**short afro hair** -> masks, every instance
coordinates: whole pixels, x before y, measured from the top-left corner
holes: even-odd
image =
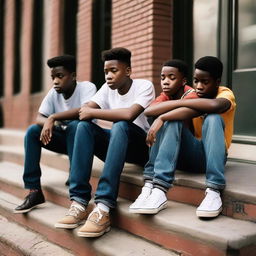
[[[221,61],[216,57],[210,56],[206,56],[201,58],[195,63],[195,68],[198,69],[208,72],[209,72],[212,77],[216,79],[220,79],[222,76],[223,69],[223,65]]]
[[[178,69],[180,73],[181,72],[185,78],[186,76],[187,78],[188,72],[188,68],[187,64],[183,61],[179,59],[173,59],[168,61],[167,61],[163,64],[163,68],[165,66],[174,67]]]
[[[131,53],[128,49],[120,47],[116,47],[118,48],[114,48],[107,50],[103,51],[102,54],[102,60],[104,61],[113,60],[117,60],[126,64],[127,64],[128,67],[131,67]]]
[[[63,66],[67,71],[72,72],[76,72],[76,60],[74,56],[70,55],[63,55],[61,56],[57,56],[50,59],[48,59],[47,64],[50,68],[58,67],[59,66]]]

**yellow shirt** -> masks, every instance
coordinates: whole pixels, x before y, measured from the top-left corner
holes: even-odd
[[[228,88],[223,86],[219,86],[218,91],[216,98],[224,98],[229,100],[231,104],[230,108],[225,112],[220,114],[222,117],[225,124],[225,131],[224,129],[225,137],[225,142],[227,150],[230,147],[232,139],[234,118],[236,106],[235,99],[233,92]],[[193,119],[194,130],[195,136],[196,138],[201,139],[202,135],[202,125],[204,120],[203,116],[200,116]]]

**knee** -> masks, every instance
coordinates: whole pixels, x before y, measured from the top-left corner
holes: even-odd
[[[165,129],[178,129],[182,128],[182,123],[183,125],[182,121],[166,121],[164,124]]]
[[[67,126],[67,130],[68,134],[70,132],[75,132],[79,123],[79,120],[73,120],[75,121],[71,121],[70,124],[69,122]]]
[[[42,129],[42,126],[36,124],[32,124],[34,125],[29,126],[26,132],[25,138],[31,137],[34,136],[39,137],[41,133]]]
[[[84,132],[86,130],[91,130],[93,125],[90,121],[79,121],[77,124],[76,128],[77,132],[77,133],[82,132]]]
[[[124,133],[128,133],[129,129],[129,123],[126,121],[117,121],[119,122],[115,122],[112,126],[111,130],[111,134],[119,133],[120,132]]]
[[[219,124],[219,125],[223,126],[224,124],[222,117],[218,114],[209,114],[205,117],[204,124],[204,125],[209,126],[215,125],[213,126],[215,126]]]

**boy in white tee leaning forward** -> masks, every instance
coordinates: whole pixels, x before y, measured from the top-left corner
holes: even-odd
[[[73,148],[74,138],[77,127],[80,107],[85,103],[89,101],[96,92],[96,88],[94,84],[90,82],[76,82],[76,61],[74,56],[68,55],[53,57],[46,62],[51,69],[51,74],[53,86],[43,100],[40,106],[36,120],[36,124],[30,126],[26,133],[24,142],[25,150],[25,158],[23,178],[25,188],[29,190],[29,193],[22,204],[14,209],[14,213],[24,213],[45,202],[45,199],[41,189],[40,179],[41,175],[40,160],[42,147],[55,152],[60,153],[67,154],[71,163]]]
[[[87,237],[98,237],[110,230],[110,226],[109,209],[116,207],[120,177],[125,162],[135,163],[144,166],[148,158],[148,148],[145,141],[149,125],[143,111],[151,102],[155,98],[154,87],[150,81],[139,79],[131,80],[131,63],[130,65],[131,52],[124,48],[113,48],[113,49],[103,52],[102,57],[104,65],[105,78],[106,82],[94,96],[91,101],[81,108],[80,113],[80,122],[78,126],[75,138],[70,181],[70,198],[72,202],[68,214],[56,223],[54,227],[71,229],[78,226],[86,220],[85,224],[78,230],[78,236]],[[94,154],[105,162],[95,195],[95,207],[88,217],[87,206],[91,198],[91,186],[89,182],[91,174],[92,165]],[[91,121],[93,118],[113,121],[112,129],[103,129]]]

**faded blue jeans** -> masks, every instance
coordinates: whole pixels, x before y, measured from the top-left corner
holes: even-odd
[[[91,186],[89,182],[91,175],[94,154],[96,156],[105,162],[98,184],[95,196],[95,203],[99,202],[103,203],[111,208],[115,208],[119,188],[120,176],[125,162],[138,164],[144,166],[148,159],[148,148],[145,142],[146,136],[146,132],[132,122],[122,121],[114,123],[111,130],[102,128],[90,121],[81,121],[78,126],[75,138],[73,155],[71,167],[70,184],[70,199],[78,202],[87,206],[91,198]]]
[[[202,139],[199,140],[193,136],[189,129],[184,126],[183,122],[179,121],[166,121],[157,134],[156,143],[151,147],[149,159],[144,169],[144,179],[154,184],[154,186],[166,191],[172,186],[174,180],[174,176],[176,168],[180,170],[194,172],[206,172],[206,185],[207,187],[219,190],[224,189],[225,185],[225,181],[224,170],[227,157],[224,134],[224,123],[222,117],[217,114],[208,114],[205,117],[202,129]]]
[[[40,179],[41,175],[40,161],[41,155],[41,151],[42,147],[54,152],[64,154],[68,154],[70,162],[72,158],[74,140],[76,129],[79,122],[78,120],[73,120],[75,121],[70,121],[67,125],[67,129],[63,130],[59,127],[54,127],[53,132],[52,138],[49,144],[45,146],[41,143],[40,139],[40,135],[42,130],[42,126],[36,124],[32,125],[27,129],[24,141],[25,153],[25,158],[23,178],[24,184],[26,189],[40,189],[41,187]]]

